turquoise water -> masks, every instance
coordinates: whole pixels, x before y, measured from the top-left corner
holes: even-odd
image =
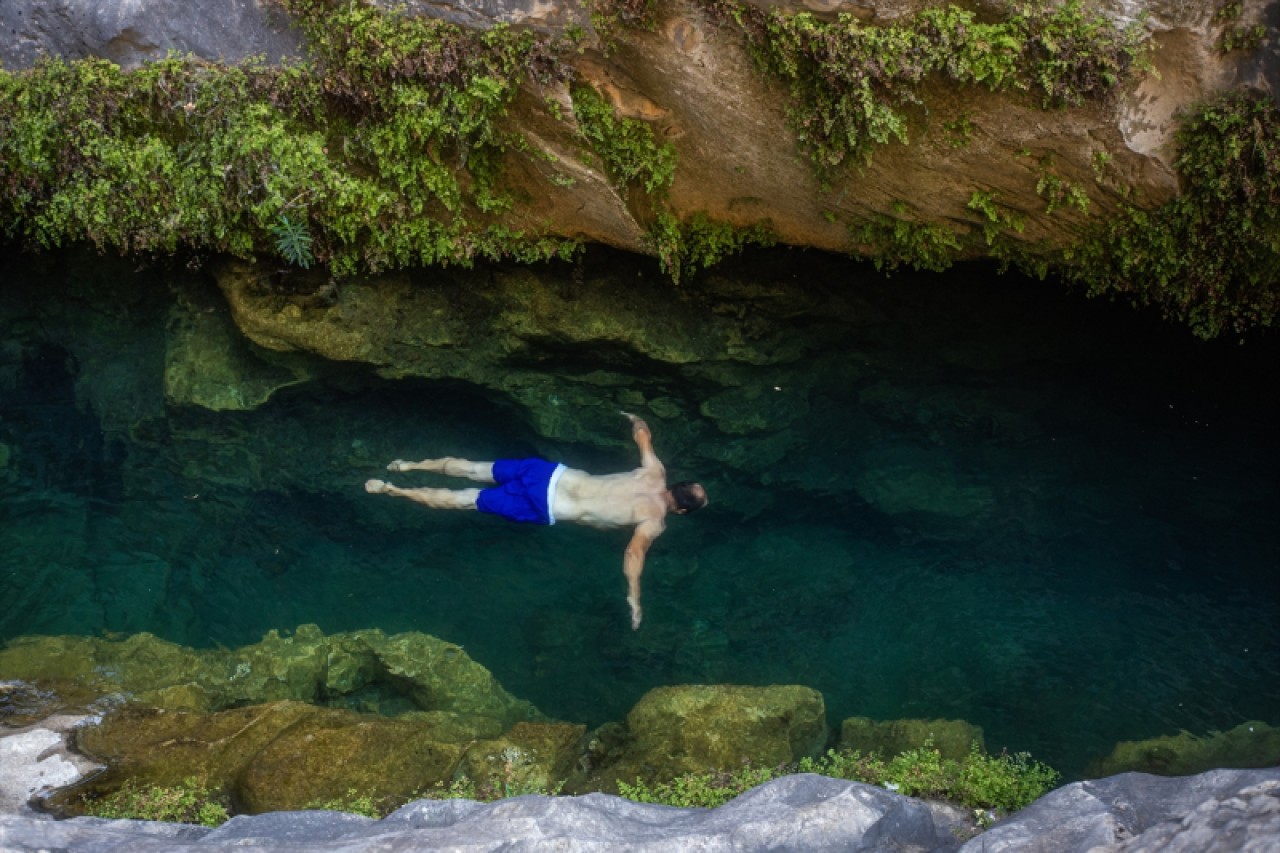
[[[812,254],[771,252],[724,271],[742,278],[804,278],[814,287],[856,292],[875,321],[843,328],[812,312],[789,321],[813,346],[797,363],[759,367],[764,406],[786,427],[745,439],[696,420],[651,416],[657,448],[674,477],[704,480],[713,506],[695,517],[675,519],[652,553],[644,579],[645,626],[629,631],[620,564],[627,535],[573,527],[533,528],[466,513],[434,512],[361,489],[391,459],[451,454],[480,459],[541,453],[599,473],[635,464],[621,418],[616,442],[550,441],[531,430],[527,413],[501,397],[462,383],[383,379],[361,365],[327,364],[318,380],[282,391],[256,411],[219,413],[165,404],[162,384],[172,291],[200,277],[182,269],[140,272],[111,259],[11,256],[0,265],[0,555],[0,641],[25,634],[149,632],[194,647],[253,643],[265,632],[314,622],[327,632],[365,628],[427,632],[461,644],[509,689],[555,717],[592,724],[618,719],[652,686],[686,682],[803,683],[823,691],[832,723],[848,716],[965,718],[984,727],[989,749],[1025,750],[1073,775],[1120,740],[1223,729],[1253,718],[1280,725],[1280,457],[1274,377],[1280,351],[1275,338],[1205,344],[1126,307],[1069,298],[1052,285],[970,268],[940,276],[883,276],[862,265]],[[629,359],[624,370],[695,408],[708,385],[695,371]],[[569,350],[547,360],[547,371],[581,376],[606,354]],[[594,269],[623,268],[635,261],[601,254]]]

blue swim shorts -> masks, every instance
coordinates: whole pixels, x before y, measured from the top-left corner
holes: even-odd
[[[482,512],[498,515],[517,522],[551,525],[555,523],[552,507],[557,483],[566,466],[537,458],[515,460],[498,460],[493,463],[493,474],[496,486],[484,489],[480,492],[476,502],[477,509]]]

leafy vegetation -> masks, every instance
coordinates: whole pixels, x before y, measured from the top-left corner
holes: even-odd
[[[888,272],[905,265],[918,270],[942,271],[948,268],[962,248],[961,236],[950,228],[906,219],[906,209],[900,206],[896,210],[897,216],[881,215],[852,229],[854,240],[867,247],[877,269]]]
[[[921,103],[920,87],[930,77],[997,91],[1024,91],[1035,94],[1044,108],[1071,106],[1106,97],[1131,76],[1149,68],[1147,34],[1139,24],[1118,31],[1102,13],[1085,8],[1079,0],[1058,4],[1036,0],[1014,3],[1006,20],[986,24],[970,11],[951,5],[923,10],[904,22],[872,27],[843,12],[831,23],[804,12],[793,14],[778,8],[768,10],[734,0],[708,0],[717,17],[741,27],[759,66],[787,85],[791,93],[790,118],[800,143],[823,177],[846,161],[868,163],[875,147],[893,141],[908,142],[908,107]]]
[[[225,797],[207,788],[192,777],[177,786],[141,785],[132,780],[126,781],[122,787],[104,797],[85,801],[85,814],[110,819],[133,819],[185,823],[214,827],[226,821],[229,816]]]
[[[606,170],[617,187],[624,190],[630,186],[638,186],[651,195],[664,195],[674,179],[677,158],[674,149],[669,143],[659,144],[651,127],[643,121],[617,116],[612,107],[590,85],[579,85],[572,89],[573,108],[581,133],[604,164]]]
[[[1223,54],[1235,51],[1252,51],[1258,48],[1267,35],[1267,27],[1262,24],[1247,26],[1240,26],[1236,24],[1243,12],[1243,4],[1238,0],[1231,0],[1219,6],[1214,15],[1214,21],[1225,26],[1218,39],[1218,48]]]
[[[1206,338],[1272,324],[1280,307],[1280,108],[1264,95],[1234,94],[1210,102],[1187,115],[1178,137],[1179,154],[1174,162],[1183,183],[1177,198],[1152,212],[1131,206],[1098,227],[1089,240],[1062,257],[1066,276],[1085,285],[1090,293],[1126,298],[1136,304],[1157,307],[1167,317],[1187,324],[1197,335]]]
[[[274,251],[291,264],[323,263],[337,274],[418,264],[466,263],[478,256],[533,260],[574,251],[576,244],[513,229],[500,218],[512,203],[501,185],[501,158],[515,140],[501,128],[507,108],[524,79],[550,81],[559,73],[554,50],[544,37],[499,27],[477,34],[439,21],[390,15],[367,5],[329,0],[282,0],[308,34],[314,56],[309,62],[272,67],[253,60],[232,67],[176,55],[127,72],[105,60],[47,60],[28,71],[0,73],[0,218],[5,233],[45,249],[80,239],[125,252],[217,251],[246,256]]]
[[[638,779],[634,783],[618,782],[621,795],[636,801],[687,807],[715,807],[760,784],[793,772],[811,773],[883,786],[908,796],[945,799],[973,809],[1017,811],[1055,787],[1060,774],[1024,754],[988,756],[975,745],[963,760],[946,759],[930,742],[921,747],[900,754],[888,760],[873,753],[866,756],[856,751],[831,751],[817,759],[804,759],[796,764],[770,768],[746,765],[738,771],[683,775],[666,783],[648,784]]]
[[[695,213],[687,223],[681,223],[672,215],[664,211],[659,213],[657,226],[654,230],[654,239],[662,269],[677,283],[688,273],[711,267],[728,256],[739,253],[749,245],[768,247],[776,244],[776,236],[767,222],[741,227],[713,220],[703,212]]]
[[[585,5],[603,51],[607,54],[615,50],[622,31],[629,28],[650,31],[656,29],[656,0],[586,0]]]

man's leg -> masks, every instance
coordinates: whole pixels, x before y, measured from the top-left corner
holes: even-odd
[[[387,467],[388,471],[399,472],[418,470],[439,473],[452,477],[465,478],[484,483],[494,483],[493,470],[493,462],[476,462],[454,457],[445,457],[437,459],[428,459],[417,462],[398,460],[391,462]]]
[[[377,494],[386,494],[405,498],[438,509],[475,510],[480,489],[468,489],[456,490],[429,488],[415,488],[403,489],[381,480],[371,479],[365,483],[366,492]]]

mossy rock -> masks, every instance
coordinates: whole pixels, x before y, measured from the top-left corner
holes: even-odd
[[[304,719],[318,715],[342,713],[295,702],[281,702],[205,714],[128,706],[109,714],[97,725],[77,729],[75,748],[94,759],[109,766],[107,772],[56,794],[51,805],[75,812],[83,797],[93,798],[110,793],[130,778],[141,784],[175,786],[192,777],[212,789],[230,791],[252,761],[272,741]]]
[[[1280,730],[1261,722],[1251,720],[1225,732],[1213,732],[1206,736],[1197,736],[1185,731],[1176,734],[1137,741],[1125,741],[1117,744],[1110,755],[1091,764],[1087,775],[1097,778],[1133,771],[1169,776],[1193,775],[1215,768],[1263,768],[1280,764]]]
[[[290,637],[271,630],[260,642],[232,650],[192,650],[142,632],[122,640],[72,637],[21,637],[0,651],[0,680],[15,679],[31,684],[31,689],[57,695],[60,707],[85,708],[104,696],[121,697],[136,704],[182,711],[208,711],[287,700],[348,705],[393,716],[409,709],[444,713],[468,739],[490,738],[520,721],[546,719],[532,704],[509,694],[490,673],[455,644],[416,632],[389,636],[375,629],[325,636],[316,625],[301,625]]]
[[[250,812],[297,809],[342,798],[354,790],[379,800],[409,799],[413,794],[451,782],[465,746],[437,739],[435,722],[416,720],[394,720],[289,701],[204,714],[127,707],[107,716],[99,725],[78,730],[76,748],[110,767],[104,774],[54,795],[52,807],[70,813],[82,812],[86,801],[112,793],[128,779],[142,785],[176,786],[191,778],[211,789],[230,794],[242,810]]]
[[[855,750],[865,755],[873,752],[886,759],[931,743],[945,759],[960,760],[967,756],[975,742],[981,751],[985,748],[983,728],[962,720],[930,719],[904,719],[880,722],[864,717],[853,717],[843,720],[839,745],[842,750]]]
[[[468,748],[457,770],[458,777],[473,780],[479,790],[491,790],[509,795],[519,793],[544,793],[556,790],[574,771],[586,726],[566,723],[523,723],[517,724],[499,738],[475,743]]]
[[[656,688],[645,695],[629,713],[626,722],[628,740],[619,760],[599,773],[602,784],[639,778],[649,782],[667,780],[682,774],[739,769],[745,762],[776,766],[819,754],[827,747],[828,733],[823,695],[808,687],[789,685],[758,687],[727,685],[689,685]]]
[[[512,697],[496,680],[488,670],[471,659],[458,645],[416,632],[396,635],[372,644],[380,667],[389,681],[400,686],[422,710],[441,710],[496,719],[508,726],[524,720],[543,719],[532,703]]]
[[[377,801],[411,798],[415,794],[451,780],[464,748],[460,744],[438,741],[433,724],[419,721],[364,716],[345,711],[328,710],[308,716],[275,738],[256,755],[239,777],[234,791],[239,802],[251,813],[303,808],[316,803],[337,800],[354,790]]]

